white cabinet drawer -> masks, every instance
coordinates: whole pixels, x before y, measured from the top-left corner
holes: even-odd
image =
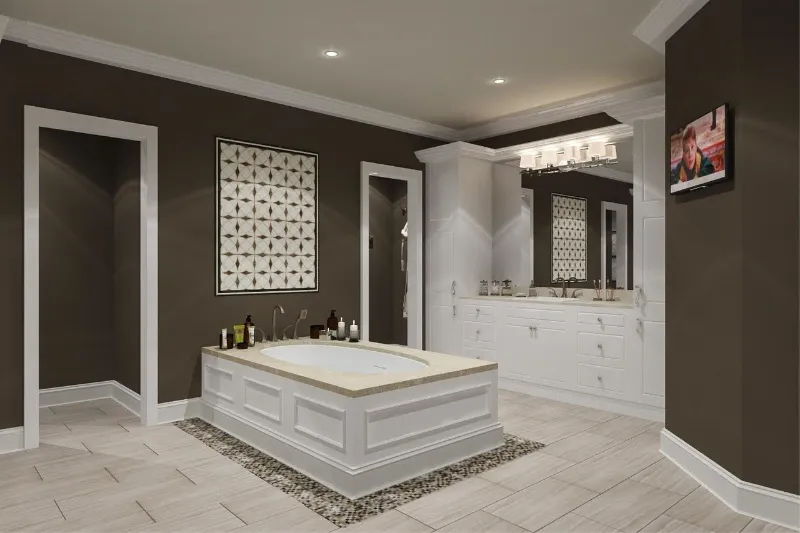
[[[581,332],[577,332],[577,338],[578,354],[582,355],[612,359],[624,359],[624,337],[619,335],[613,335]]]
[[[489,324],[472,322],[463,322],[462,329],[462,337],[463,341],[493,343],[495,340],[495,329],[493,324]]]
[[[517,318],[510,317],[505,320],[506,325],[525,328],[538,327],[564,331],[566,326],[564,322],[533,319]]]
[[[507,316],[511,318],[534,319],[551,321],[564,322],[566,319],[566,313],[562,310],[556,310],[522,307],[510,307],[507,312]]]
[[[495,354],[494,350],[482,348],[471,346],[462,346],[462,356],[487,361],[496,362]]]
[[[476,322],[492,323],[495,322],[495,306],[466,304],[462,306],[462,316],[464,320]]]
[[[584,313],[578,313],[578,324],[587,324],[603,326],[614,326],[621,327],[625,325],[625,319],[624,315],[618,314],[585,313]]]
[[[578,365],[578,385],[606,391],[619,392],[624,392],[625,388],[625,374],[624,370],[597,366],[580,363]]]

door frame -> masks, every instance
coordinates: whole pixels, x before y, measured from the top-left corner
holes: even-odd
[[[361,264],[360,301],[361,332],[362,340],[369,340],[369,204],[369,177],[374,176],[405,181],[408,185],[408,228],[407,255],[408,283],[407,304],[408,314],[407,345],[412,348],[423,349],[423,208],[422,199],[423,175],[422,171],[362,161],[361,166],[361,186],[360,190],[361,204],[360,258]]]
[[[609,277],[609,273],[606,272],[606,257],[607,243],[606,212],[613,211],[617,213],[617,241],[618,251],[617,255],[618,265],[618,270],[621,265],[624,274],[621,280],[617,279],[617,288],[628,289],[628,256],[629,252],[628,245],[628,218],[627,213],[628,209],[627,205],[612,202],[602,201],[601,206],[601,286],[604,291],[606,288],[606,281]],[[623,254],[619,254],[620,245],[622,245]]]
[[[40,287],[39,269],[40,217],[40,136],[40,127],[135,141],[140,143],[140,390],[140,414],[143,425],[157,425],[158,343],[158,132],[157,127],[25,105],[24,110],[24,288],[24,421],[23,432],[25,449],[39,447],[39,405],[40,385],[39,358],[40,341],[39,337]]]

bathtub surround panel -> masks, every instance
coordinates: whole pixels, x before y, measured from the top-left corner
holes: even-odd
[[[791,0],[777,0],[767,11],[759,0],[711,0],[666,43],[666,134],[695,117],[727,102],[732,107],[734,180],[689,194],[666,197],[666,298],[668,302],[666,326],[666,429],[741,481],[795,494],[800,493],[800,446],[798,372],[798,90],[798,2]],[[686,83],[687,73],[714,72],[713,83]],[[710,294],[705,288],[713,285],[729,289]]]
[[[205,420],[261,450],[340,494],[353,500],[503,445],[502,426],[498,423],[497,370],[494,364],[473,365],[468,361],[461,365],[467,373],[443,374],[440,366],[459,363],[456,358],[409,349],[403,357],[428,358],[429,365],[422,370],[360,376],[289,363],[263,355],[236,361],[216,356],[228,353],[205,348],[202,358],[204,371],[202,400]],[[247,384],[258,383],[275,394],[247,397]],[[357,383],[371,379],[385,383],[367,390],[353,390]],[[367,361],[374,348],[359,349]],[[352,381],[348,388],[340,385],[346,380]],[[309,373],[317,375],[316,380],[307,379]],[[408,380],[418,375],[420,380]]]
[[[40,388],[46,389],[115,380],[138,392],[140,360],[139,341],[139,142],[44,128],[40,128]]]
[[[0,239],[8,253],[0,254],[0,337],[6,340],[0,356],[0,400],[5,407],[0,414],[0,428],[21,426],[23,419],[23,218],[23,105],[34,105],[159,127],[159,403],[200,396],[200,360],[196,346],[216,343],[219,329],[241,322],[250,311],[259,327],[267,325],[272,305],[283,304],[287,321],[305,307],[310,315],[302,329],[312,323],[322,323],[333,308],[346,317],[359,318],[359,165],[364,159],[406,168],[423,169],[413,151],[440,144],[435,140],[160,78],[26,47],[21,44],[4,40],[0,45],[0,70],[15,73],[0,85],[0,131],[4,194],[0,195]],[[221,136],[287,147],[299,147],[319,154],[323,179],[319,182],[320,266],[319,292],[279,295],[254,295],[229,298],[215,297],[215,138]]]
[[[255,294],[316,291],[318,275],[317,252],[318,241],[317,196],[318,154],[217,138],[217,293],[221,295],[250,293]]]

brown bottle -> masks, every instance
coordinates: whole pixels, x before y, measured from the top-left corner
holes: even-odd
[[[338,327],[338,320],[336,316],[336,310],[331,310],[331,315],[327,318],[326,327],[328,331],[336,331]]]
[[[244,344],[245,348],[248,347],[253,346],[255,341],[254,334],[254,324],[252,318],[250,314],[248,314],[245,321],[244,326]]]

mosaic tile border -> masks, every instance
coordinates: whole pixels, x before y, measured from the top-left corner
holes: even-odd
[[[355,500],[351,500],[223,431],[199,418],[176,422],[174,425],[229,459],[235,462],[274,487],[295,498],[308,508],[339,527],[345,527],[393,509],[399,506],[543,448],[543,444],[508,434],[504,435],[505,444],[499,448],[462,461]]]

